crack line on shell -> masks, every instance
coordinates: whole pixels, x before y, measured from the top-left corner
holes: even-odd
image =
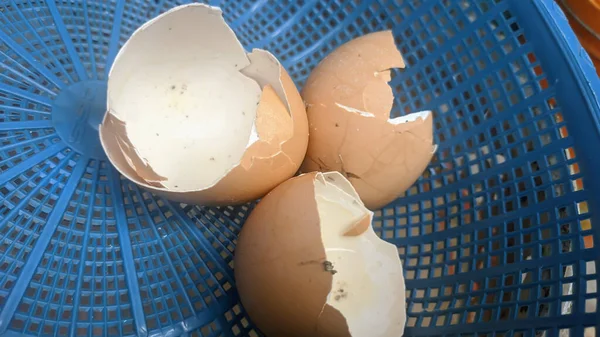
[[[429,142],[433,143],[433,139],[431,138],[423,138],[418,135],[414,133],[410,130],[406,130],[402,131],[396,131],[394,132],[398,134],[402,134],[406,133],[411,135],[417,139],[418,140],[424,142]],[[433,144],[431,145],[436,145],[434,144]]]
[[[370,187],[378,192],[382,193],[383,194],[388,194],[388,192],[385,192],[381,190],[377,187],[376,187],[366,180],[364,179],[360,179],[364,184]]]
[[[366,169],[364,174],[362,175],[363,177],[367,175],[369,171],[374,167],[377,162],[386,165],[386,164],[378,160],[383,154],[383,150],[374,160],[370,166]],[[361,180],[374,189],[380,192],[384,192],[377,188],[366,181],[365,179],[369,179],[367,178]],[[406,170],[408,169],[406,161],[404,159],[403,164]],[[410,132],[406,132],[408,133],[412,136],[418,139],[418,137],[412,133]],[[392,158],[395,159],[398,157],[399,153],[400,152],[396,152],[394,157]]]
[[[331,171],[331,169],[323,162],[321,158],[317,157],[317,160],[315,160],[312,156],[307,154],[305,158],[311,161],[316,165],[319,167],[319,171]]]
[[[357,179],[362,179],[361,177],[356,174],[347,171],[344,167],[344,162],[341,153],[338,153],[338,156],[340,160],[341,164],[341,173],[348,179],[352,178]]]
[[[327,299],[326,297],[325,302],[320,312],[317,317],[315,331],[317,334],[319,330],[319,321],[321,318],[327,305]],[[328,297],[331,292],[331,289],[330,288],[328,295],[327,295]]]
[[[338,154],[339,157],[341,162],[342,168],[342,172],[341,172],[348,180],[352,179],[356,179],[360,180],[368,186],[372,188],[377,191],[385,194],[385,192],[374,186],[370,183],[361,177],[354,174],[353,175],[357,178],[351,177],[349,176],[347,171],[343,168],[343,160],[341,154]],[[374,164],[376,160],[377,162],[377,158],[375,158],[371,166],[365,171],[365,175],[369,170]]]
[[[243,168],[247,171],[250,170],[255,163],[256,160],[264,160],[273,159],[278,156],[282,155],[289,160],[288,161],[293,165],[296,165],[290,157],[280,148],[280,150],[276,153],[272,155],[267,157],[261,156],[252,156],[250,160],[250,164],[247,168]],[[264,143],[271,144],[270,143],[263,141],[258,141]],[[286,142],[290,140],[289,138]]]
[[[348,114],[347,113],[346,122],[345,120],[346,127],[344,133],[344,135],[336,152],[340,155],[341,151],[345,144],[346,139],[348,135],[349,125],[349,120],[352,115]]]

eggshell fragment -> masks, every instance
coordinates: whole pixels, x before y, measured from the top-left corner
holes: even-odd
[[[402,336],[406,319],[405,304],[405,289],[402,267],[396,247],[378,238],[371,225],[373,213],[366,209],[351,184],[338,172],[321,173],[313,172],[290,179],[277,187],[261,200],[242,228],[235,251],[235,270],[236,284],[242,303],[253,321],[267,336],[352,336],[357,337]]]
[[[391,79],[390,68],[404,68],[405,64],[395,45],[391,31],[382,31],[360,37],[341,46],[329,55],[314,69],[302,91],[302,97],[306,103],[310,134],[308,150],[301,170],[305,172],[316,171],[338,171],[348,178],[368,208],[377,210],[395,199],[416,181],[431,160],[434,151],[432,114],[429,110],[395,118],[389,118],[394,99],[392,90],[388,84]]]
[[[275,186],[296,173],[304,157],[308,140],[307,120],[302,100],[292,80],[275,57],[266,51],[257,49],[247,55],[233,32],[224,21],[220,9],[202,4],[191,4],[172,9],[145,24],[135,32],[119,52],[111,69],[108,82],[108,111],[99,129],[101,142],[109,159],[122,174],[139,185],[173,200],[195,204],[237,204],[261,197]]]

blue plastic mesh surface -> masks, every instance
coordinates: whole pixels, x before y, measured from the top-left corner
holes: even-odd
[[[405,267],[408,302],[407,336],[596,336],[600,319],[598,307],[599,229],[600,162],[594,151],[600,141],[600,108],[592,89],[600,89],[599,81],[557,6],[550,0],[503,0],[239,1],[211,1],[222,6],[225,17],[247,48],[267,48],[278,56],[300,87],[313,67],[339,44],[371,31],[391,28],[409,67],[394,73],[394,116],[421,109],[434,109],[438,152],[423,176],[403,197],[376,213],[374,227],[380,236],[396,245]],[[122,178],[98,149],[98,138],[94,128],[104,112],[102,104],[108,68],[121,45],[141,23],[185,1],[151,1],[9,0],[0,3],[0,336],[177,336],[260,336],[241,307],[235,291],[232,260],[237,235],[253,205],[219,208],[180,205],[155,197]]]

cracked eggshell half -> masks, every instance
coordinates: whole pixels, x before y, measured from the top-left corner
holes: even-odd
[[[405,301],[405,287],[401,263],[396,246],[379,239],[371,225],[373,213],[364,206],[350,182],[338,172],[313,172],[295,177],[278,186],[260,201],[243,226],[236,247],[234,260],[236,284],[243,305],[253,322],[268,336],[314,336],[395,337],[402,336],[406,320]]]
[[[363,36],[344,44],[327,56],[311,73],[302,91],[302,96],[306,105],[310,133],[308,150],[301,170],[305,172],[316,171],[338,171],[348,178],[368,208],[378,209],[393,201],[413,184],[427,167],[435,151],[433,140],[433,120],[431,111],[419,112],[396,118],[389,118],[394,99],[392,90],[388,83],[391,79],[390,68],[405,68],[404,60],[396,48],[391,31],[382,31]]]
[[[221,205],[242,203],[261,197],[273,188],[296,173],[305,155],[308,139],[308,129],[304,105],[295,85],[277,59],[267,51],[257,49],[247,54],[232,30],[225,23],[220,9],[202,4],[191,4],[174,8],[150,21],[137,30],[120,50],[110,71],[108,82],[108,110],[99,129],[101,142],[112,164],[127,178],[152,191],[173,200],[191,204]]]

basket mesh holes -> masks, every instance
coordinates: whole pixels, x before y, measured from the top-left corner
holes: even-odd
[[[26,3],[20,3],[18,7],[21,13],[27,21],[23,21],[14,9],[5,13],[7,21],[5,25],[13,28],[12,38],[18,43],[22,45],[40,62],[45,62],[50,69],[56,68],[61,72],[56,73],[67,83],[78,80],[77,74],[74,72],[72,64],[62,41],[54,28],[53,20],[47,7],[40,4],[35,1],[31,1]],[[32,43],[32,41],[38,41],[38,43]],[[34,30],[29,29],[31,26]]]
[[[57,137],[52,129],[39,129],[41,130],[23,131],[14,131],[0,132],[0,146],[5,149],[4,151],[0,150],[0,172],[5,171],[39,152],[52,143],[59,141],[59,138]]]
[[[420,2],[408,4],[403,4],[404,14],[393,4],[389,4],[385,7],[375,4],[364,10],[360,16],[353,18],[358,12],[359,3],[342,3],[332,2],[326,7],[320,4],[315,5],[312,10],[305,6],[289,9],[290,16],[284,15],[282,20],[289,20],[296,12],[304,14],[296,25],[292,25],[287,31],[274,31],[273,42],[265,46],[262,45],[263,41],[255,36],[243,39],[245,43],[250,42],[262,47],[272,50],[282,59],[292,75],[301,83],[306,78],[315,59],[320,59],[341,43],[361,34],[391,26],[391,20],[402,21],[402,14],[407,15],[407,6],[420,6]],[[267,14],[266,18],[251,18],[249,22],[272,24]],[[269,36],[270,28],[260,29],[262,36]],[[318,32],[322,36],[329,36],[327,41],[319,40]],[[238,34],[243,35],[245,30],[241,28]],[[318,44],[323,47],[317,49]],[[298,38],[295,42],[292,38]]]
[[[101,80],[105,78],[106,55],[108,51],[110,33],[113,23],[109,19],[114,13],[115,3],[100,4],[98,3],[88,2],[84,8],[83,3],[72,4],[66,1],[60,1],[57,5],[57,9],[63,18],[68,30],[72,31],[70,35],[75,49],[87,73],[90,78],[96,78]],[[89,36],[84,28],[86,24],[86,20],[89,25],[90,32]],[[92,67],[95,62],[95,69]]]
[[[228,324],[232,326],[231,330],[236,337],[241,335],[246,336],[259,336],[257,332],[253,330],[248,319],[245,316],[245,314],[242,310],[241,306],[238,304],[233,307],[232,310],[227,311],[224,315],[225,320]]]
[[[313,64],[338,45],[360,34],[399,23],[395,30],[396,40],[411,67],[395,77],[396,115],[423,107],[436,109],[436,133],[444,145],[421,180],[407,192],[407,205],[394,205],[377,214],[373,227],[385,238],[397,244],[411,282],[460,274],[471,282],[410,291],[414,326],[427,327],[505,319],[543,317],[563,311],[563,303],[569,306],[569,313],[585,304],[587,312],[595,312],[596,262],[578,263],[569,256],[585,249],[595,249],[587,193],[574,150],[569,147],[571,136],[544,73],[515,18],[502,1],[441,1],[436,4],[417,1],[364,5],[360,2],[332,2],[331,6],[296,3],[233,3],[226,7],[226,20],[246,22],[244,43],[264,47],[272,36],[278,55],[285,59],[292,75],[303,82]],[[81,309],[87,319],[74,328],[73,334],[134,334],[127,290],[107,175],[86,172],[56,230],[25,294],[10,330],[67,335],[69,322]],[[149,305],[155,327],[165,327],[201,311],[231,289],[232,252],[246,209],[239,212],[232,208],[206,210],[187,206],[183,211],[194,221],[183,224],[169,204],[131,188],[125,191],[127,223],[138,269],[142,270],[140,296],[154,300]],[[23,267],[19,260],[28,257],[66,182],[56,175],[69,176],[74,162],[62,167],[64,156],[25,172],[0,188],[2,203],[0,218],[11,225],[2,227],[0,248],[5,257],[0,266],[0,307]],[[1,81],[41,95],[53,96],[57,89],[44,77],[54,75],[66,82],[77,79],[62,47],[55,48],[56,29],[47,9],[33,11],[41,2],[19,4],[26,21],[15,12],[14,4],[6,6],[9,22],[2,30],[37,58],[44,58],[49,69],[41,74],[20,57],[0,46],[8,66]],[[60,0],[56,4],[87,72],[103,77],[116,3],[98,4],[90,2],[74,4]],[[59,140],[40,130],[29,133],[1,132],[0,171],[6,171]],[[0,93],[1,121],[46,120],[49,114],[12,111],[9,106],[49,112],[49,107]],[[135,6],[124,4],[122,41],[146,18],[169,8],[174,2],[158,1]],[[500,267],[541,259],[548,261],[555,257],[567,262],[560,267],[501,274]],[[241,311],[234,315],[236,333],[250,336]],[[219,334],[222,327],[212,322],[192,334]],[[519,336],[554,335],[556,331],[517,330]],[[468,275],[482,268],[497,276],[486,278]],[[450,231],[446,239],[434,240],[430,234]],[[117,316],[128,321],[101,325],[100,320],[116,320]],[[572,298],[578,286],[586,290],[582,297]],[[419,10],[421,18],[404,20]],[[278,17],[267,4],[286,14]],[[90,25],[90,40],[82,25]],[[585,274],[582,282],[576,282],[576,274]],[[58,183],[56,190],[43,179]],[[415,196],[428,193],[427,201]],[[467,179],[475,181],[471,186],[462,183]],[[9,71],[16,68],[25,78]],[[543,205],[542,214],[532,208]],[[453,46],[438,54],[436,49]],[[68,291],[80,287],[82,293]],[[577,202],[570,201],[577,191]],[[24,85],[35,82],[42,87]],[[36,29],[28,33],[28,24]],[[22,209],[14,211],[25,200]]]

